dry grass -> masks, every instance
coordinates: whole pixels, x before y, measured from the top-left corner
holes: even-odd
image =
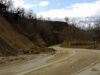
[[[83,41],[79,40],[81,41],[74,40],[72,41],[66,42],[61,44],[62,47],[70,46],[74,46],[87,45],[91,45],[93,44],[88,41]]]
[[[74,40],[73,41],[69,41],[68,43],[70,46],[79,45],[90,45],[93,44],[88,41],[83,41],[79,40],[81,41]]]
[[[62,42],[61,47],[74,48],[78,48],[91,49],[95,49],[100,50],[100,44],[98,43],[92,43],[88,41],[72,41],[70,42],[63,43]]]

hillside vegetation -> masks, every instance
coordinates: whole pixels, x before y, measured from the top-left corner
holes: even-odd
[[[48,53],[56,50],[51,49],[48,49],[44,47],[50,46],[55,44],[59,44],[64,43],[64,45],[69,46],[73,46],[92,45],[99,44],[100,40],[100,23],[98,22],[96,23],[94,27],[88,26],[88,29],[84,30],[79,28],[76,24],[72,24],[68,23],[68,18],[65,18],[66,22],[56,21],[51,21],[50,19],[46,20],[41,16],[38,19],[36,15],[37,14],[34,14],[32,10],[30,10],[26,12],[25,9],[20,7],[16,8],[13,7],[13,2],[8,0],[0,0],[0,55],[16,55],[20,53],[20,54],[22,53],[26,54],[33,53],[40,53],[44,52]]]
[[[9,12],[7,9],[4,9],[3,6],[0,10],[0,56],[7,56],[21,54],[25,54],[36,53],[34,54],[42,53],[46,53],[44,52],[48,53],[51,52],[49,53],[54,53],[55,50],[54,49],[46,48],[44,47],[49,46],[55,44],[61,43],[61,41],[59,37],[60,33],[62,30],[63,29],[68,26],[68,24],[64,22],[54,21],[56,22],[50,21],[46,21],[39,19],[34,18],[30,18],[23,16],[17,13],[20,11],[16,11],[18,12],[16,13]],[[7,6],[4,4],[0,4],[0,5]]]

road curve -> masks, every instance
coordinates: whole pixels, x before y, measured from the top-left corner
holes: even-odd
[[[91,50],[81,49],[65,48],[61,48],[57,46],[53,46],[51,47],[55,49],[60,51],[62,52],[58,55],[57,55],[54,57],[48,60],[47,60],[46,64],[43,65],[39,67],[30,69],[26,71],[21,72],[14,75],[74,75],[78,72],[79,72],[87,67],[88,67],[94,64],[98,61],[99,57],[99,55],[95,52]]]

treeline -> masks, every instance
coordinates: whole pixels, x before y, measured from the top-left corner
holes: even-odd
[[[19,8],[21,7],[15,8],[13,6],[13,2],[10,0],[11,1],[5,0],[0,0],[0,13],[9,21],[16,31],[17,31],[28,38],[31,41],[35,44],[41,47],[46,46],[54,45],[55,44],[59,44],[63,42],[67,42],[67,43],[71,41],[90,41],[88,42],[95,41],[100,42],[100,22],[98,22],[93,26],[95,27],[88,26],[88,29],[85,30],[81,29],[74,24],[69,24],[68,21],[64,22],[56,21],[51,21],[50,19],[46,20],[41,16],[42,17],[37,18],[36,14],[34,14],[32,10],[29,10],[27,13],[24,8]],[[68,20],[67,17],[66,20]]]

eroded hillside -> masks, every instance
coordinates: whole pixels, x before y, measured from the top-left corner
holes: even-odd
[[[10,49],[12,52],[12,50],[16,52],[19,52],[23,50],[32,50],[30,49],[34,48],[34,44],[30,41],[24,36],[20,34],[16,31],[13,29],[13,28],[6,20],[1,14],[0,17],[0,45],[1,43],[0,48],[0,54],[2,54],[2,51],[5,52],[2,50],[6,50],[7,51],[4,51],[9,53]]]

